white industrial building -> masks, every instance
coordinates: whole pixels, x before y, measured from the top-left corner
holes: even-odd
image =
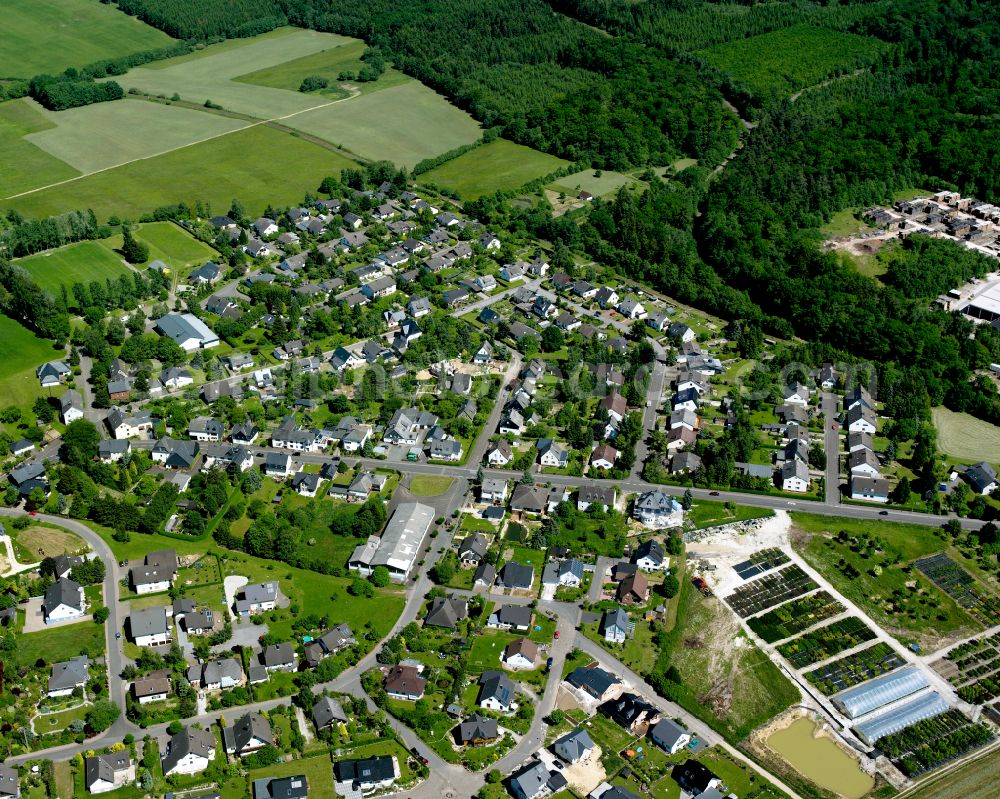
[[[405,580],[417,558],[418,552],[434,518],[434,508],[420,503],[401,503],[390,518],[380,538],[373,536],[364,544],[355,549],[349,561],[349,568],[368,577],[377,566],[386,566],[393,580],[399,582]]]

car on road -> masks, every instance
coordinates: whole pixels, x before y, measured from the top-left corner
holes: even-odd
[[[428,759],[420,754],[416,747],[411,747],[410,750],[411,754],[425,766],[429,763]]]
[[[888,516],[889,514],[890,513],[886,510],[883,510],[879,512],[880,517],[881,516]]]
[[[721,493],[717,491],[713,491],[708,495],[713,496],[719,496],[720,494]]]
[[[552,657],[548,657],[547,660],[546,667],[549,671],[552,667],[554,661]]]
[[[122,633],[120,632],[116,632],[116,640],[120,640],[122,636]]]
[[[838,424],[836,423],[832,423],[831,425],[831,429],[833,430],[837,430],[838,428]]]
[[[34,510],[31,511],[30,510],[28,515],[33,517],[37,515],[37,512]]]
[[[560,633],[557,629],[554,634],[554,638],[558,640],[560,636]]]

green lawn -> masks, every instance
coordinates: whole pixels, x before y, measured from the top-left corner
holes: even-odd
[[[93,658],[104,654],[104,625],[99,625],[86,621],[18,636],[18,662],[28,666],[40,659],[50,663],[63,661],[81,654],[86,654]]]
[[[58,112],[42,111],[54,127],[26,135],[27,140],[51,155],[85,174],[144,158],[225,134],[248,126],[248,122],[175,105],[168,105],[127,97],[123,101],[99,103]],[[39,180],[33,187],[46,185]]]
[[[432,183],[458,193],[463,198],[473,199],[499,190],[504,191],[516,189],[537,178],[553,172],[567,165],[567,161],[503,139],[499,139],[481,146],[419,176],[419,182]]]
[[[36,733],[42,735],[51,733],[62,732],[72,721],[85,718],[88,708],[85,704],[81,706],[55,713],[40,715],[33,720],[33,728]]]
[[[49,390],[41,388],[35,374],[35,367],[49,360],[62,358],[64,353],[53,349],[52,342],[39,338],[32,332],[17,322],[0,314],[0,404],[7,405],[29,406],[37,396],[46,396]],[[52,389],[53,394],[60,394],[62,389]]]
[[[481,134],[479,124],[465,112],[452,105],[443,97],[417,81],[412,81],[315,110],[302,113],[283,122],[289,126],[325,140],[367,159],[387,159],[400,166],[411,167],[422,160],[475,141]]]
[[[169,45],[173,41],[169,36],[119,11],[115,7],[88,0],[7,0],[3,6],[3,35],[0,39],[0,76],[29,78],[43,72],[55,74],[71,66],[80,67],[98,60]]]
[[[345,96],[344,90],[337,88],[339,74],[346,71],[357,74],[363,65],[361,56],[367,45],[361,40],[346,40],[346,42],[321,51],[290,60],[283,63],[253,71],[235,78],[239,82],[292,91],[298,91],[303,79],[308,76],[319,76],[328,79],[329,87],[319,93],[326,95]],[[406,82],[412,79],[400,72],[390,68],[376,81],[369,82],[347,81],[364,93],[376,91]]]
[[[935,536],[932,528],[871,520],[817,517],[795,512],[792,516],[796,528],[811,535],[808,540],[800,539],[795,546],[810,564],[824,575],[838,591],[867,611],[878,624],[905,643],[916,640],[925,649],[934,650],[940,645],[942,637],[962,637],[973,634],[979,627],[957,604],[910,565],[914,559],[947,549],[945,543]],[[847,534],[846,542],[835,539],[842,531]],[[948,552],[961,564],[965,560],[956,553]]]
[[[2,194],[7,195],[16,194],[41,185],[45,185],[70,178],[80,174],[77,170],[47,152],[23,137],[27,134],[37,133],[55,126],[28,99],[20,99],[0,103],[0,161],[4,166]]]
[[[88,283],[95,280],[103,284],[107,278],[115,279],[130,272],[120,255],[96,241],[83,241],[16,260],[16,264],[26,270],[40,287],[54,297],[59,298],[61,286],[69,288],[76,282]],[[71,293],[70,304],[75,303]]]
[[[219,253],[208,245],[194,238],[179,226],[171,222],[164,221],[141,224],[135,234],[136,238],[146,243],[149,247],[149,262],[160,259],[175,271],[190,266],[199,266],[206,261],[219,258]],[[121,248],[122,236],[118,234],[101,243],[112,249]]]
[[[772,510],[736,505],[732,511],[726,508],[726,503],[707,500],[695,502],[689,514],[690,520],[695,524],[696,528],[701,528],[738,521],[760,518],[768,518],[774,515]]]
[[[101,220],[112,214],[134,218],[159,206],[183,200],[192,204],[200,199],[209,203],[218,213],[228,208],[233,198],[240,198],[251,216],[261,213],[269,203],[277,206],[300,202],[304,193],[314,191],[323,175],[336,175],[344,168],[357,166],[354,162],[315,144],[264,126],[256,126],[151,158],[116,167],[94,175],[80,177],[57,187],[35,191],[11,201],[0,200],[2,208],[15,207],[27,216],[44,216],[81,208],[91,208]],[[245,153],[255,153],[251,160]]]
[[[248,780],[251,785],[255,779],[266,777],[271,778],[304,775],[307,781],[310,795],[323,796],[334,796],[332,762],[328,754],[324,753],[279,764],[258,770],[249,772]]]
[[[433,476],[417,475],[412,477],[409,488],[410,493],[417,497],[431,497],[443,494],[450,489],[454,481],[453,478],[441,476],[442,477]]]
[[[816,84],[837,71],[846,71],[871,63],[886,46],[876,39],[802,24],[712,46],[696,54],[760,96],[788,96],[796,90]]]
[[[409,765],[410,756],[398,741],[394,739],[389,739],[360,746],[351,749],[344,758],[339,758],[337,760],[365,758],[380,756],[395,756],[399,765],[400,777],[400,782],[405,784],[412,780],[414,775]]]
[[[932,409],[933,421],[938,433],[938,446],[945,455],[962,461],[973,462],[988,460],[995,465],[1000,465],[1000,427],[974,417],[968,414],[954,412],[942,407]]]

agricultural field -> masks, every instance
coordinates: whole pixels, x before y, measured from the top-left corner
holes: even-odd
[[[45,216],[82,208],[91,208],[102,221],[112,214],[134,218],[159,206],[184,201],[194,204],[199,198],[221,212],[228,208],[233,198],[240,198],[252,216],[261,213],[267,204],[284,205],[300,202],[304,193],[314,191],[324,175],[336,175],[344,168],[357,166],[355,162],[315,144],[264,126],[254,126],[224,136],[69,181],[58,186],[31,192],[11,202],[0,199],[0,208],[15,207],[27,216]],[[254,153],[248,160],[244,153]]]
[[[247,127],[247,122],[191,109],[128,98],[120,101],[95,104],[53,113],[35,106],[54,127],[26,135],[26,139],[49,154],[85,174],[106,169],[139,159],[146,158]]]
[[[762,97],[785,97],[800,89],[816,84],[833,74],[845,72],[872,62],[885,46],[876,39],[805,25],[791,27],[717,45],[698,51],[697,55],[724,72],[755,94]]]
[[[739,588],[726,598],[727,602],[740,617],[746,618],[781,603],[809,592],[817,587],[816,583],[794,564],[779,571],[756,579]]]
[[[348,92],[338,87],[338,75],[343,72],[358,72],[364,64],[361,57],[367,45],[363,41],[350,39],[324,50],[271,66],[257,69],[234,79],[239,82],[297,92],[304,78],[311,76],[324,77],[330,84],[327,89],[320,90],[319,94],[335,97],[347,96]],[[349,82],[364,94],[395,86],[413,79],[394,69],[388,68],[377,81]]]
[[[20,561],[22,553],[29,557],[21,562],[32,562],[48,557],[65,554],[75,554],[85,551],[89,548],[80,537],[63,529],[34,525],[20,531],[15,531],[15,553]]]
[[[39,338],[32,332],[17,322],[0,314],[0,399],[2,405],[30,406],[36,397],[48,395],[46,391],[40,387],[35,375],[36,367],[49,360],[62,357],[63,353],[53,349],[52,342]]]
[[[15,260],[16,264],[26,270],[40,287],[53,296],[58,296],[63,285],[68,288],[77,282],[88,283],[95,280],[102,283],[108,278],[115,279],[130,272],[120,256],[98,241],[83,241]]]
[[[932,664],[933,668],[955,686],[960,697],[971,704],[985,704],[1000,695],[1000,632],[986,639],[974,639],[959,645],[947,653],[943,659]]]
[[[3,165],[3,185],[0,191],[8,197],[33,188],[71,178],[79,174],[77,170],[31,142],[25,136],[46,131],[55,126],[41,112],[35,104],[25,98],[0,103],[0,161]]]
[[[535,179],[555,171],[569,163],[564,160],[503,139],[497,139],[460,156],[419,176],[420,182],[434,184],[452,191],[463,198],[472,199],[498,191],[514,190]]]
[[[809,672],[804,675],[807,680],[812,683],[825,695],[831,695],[904,665],[905,661],[886,643],[881,642]]]
[[[1000,427],[996,426],[965,413],[958,413],[941,407],[932,409],[933,421],[938,434],[938,446],[945,455],[960,461],[969,462],[977,462],[990,459],[995,465],[1000,464]]]
[[[448,103],[442,96],[418,82],[411,81],[387,89],[340,102],[336,105],[304,112],[284,121],[286,125],[329,142],[367,159],[385,159],[401,166],[411,167],[422,160],[475,141],[481,134],[479,125],[471,116]]]
[[[859,619],[854,617],[848,617],[805,634],[778,647],[778,652],[787,659],[794,668],[801,668],[827,659],[839,653],[875,638],[876,634]]]
[[[908,799],[952,799],[959,796],[965,799],[990,799],[996,795],[996,783],[997,775],[1000,770],[1000,749],[996,749],[940,776],[934,777],[920,785],[915,792],[908,794]]]
[[[926,578],[912,565],[916,559],[940,552],[945,546],[932,530],[923,526],[881,522],[873,520],[827,519],[793,512],[793,545],[811,565],[826,577],[836,590],[865,610],[877,624],[904,643],[917,642],[924,650],[933,651],[950,641],[972,635],[980,628],[958,604]]]
[[[823,590],[814,594],[789,602],[749,621],[749,627],[767,643],[772,643],[797,634],[819,622],[832,617],[844,611],[844,606]]]
[[[58,73],[71,66],[78,67],[100,60],[170,45],[173,40],[164,33],[120,12],[112,5],[86,0],[9,0],[3,4],[4,30],[0,42],[0,76],[29,78],[40,73]]]
[[[185,56],[156,63],[156,68],[141,66],[116,79],[126,89],[134,88],[149,94],[171,96],[176,92],[184,100],[200,104],[210,100],[229,110],[262,119],[266,119],[296,113],[328,102],[325,98],[234,80],[248,73],[276,66],[290,60],[326,50],[353,41],[344,37],[313,31],[288,29],[284,35],[241,40],[242,45],[226,48],[208,47],[195,58]]]

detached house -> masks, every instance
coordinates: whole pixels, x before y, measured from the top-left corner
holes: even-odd
[[[423,697],[426,687],[426,680],[420,675],[420,671],[412,666],[398,665],[390,669],[386,676],[384,685],[387,695],[391,698],[408,701],[416,701]]]
[[[164,776],[175,774],[193,775],[203,772],[215,758],[217,742],[215,734],[211,731],[189,727],[170,737],[166,750],[160,759]]]
[[[43,608],[46,624],[50,624],[79,618],[83,616],[85,611],[85,603],[84,590],[80,584],[68,578],[60,578],[46,590],[43,600]]]
[[[248,713],[239,719],[230,727],[223,727],[223,737],[226,753],[242,757],[273,743],[273,737],[270,723],[260,713]]]
[[[249,584],[244,586],[237,596],[234,607],[237,614],[244,617],[255,615],[275,609],[279,593],[279,585],[277,581],[270,581],[266,583]]]
[[[135,781],[136,775],[135,765],[131,761],[128,749],[84,758],[84,784],[89,793],[96,794],[109,792]]]

